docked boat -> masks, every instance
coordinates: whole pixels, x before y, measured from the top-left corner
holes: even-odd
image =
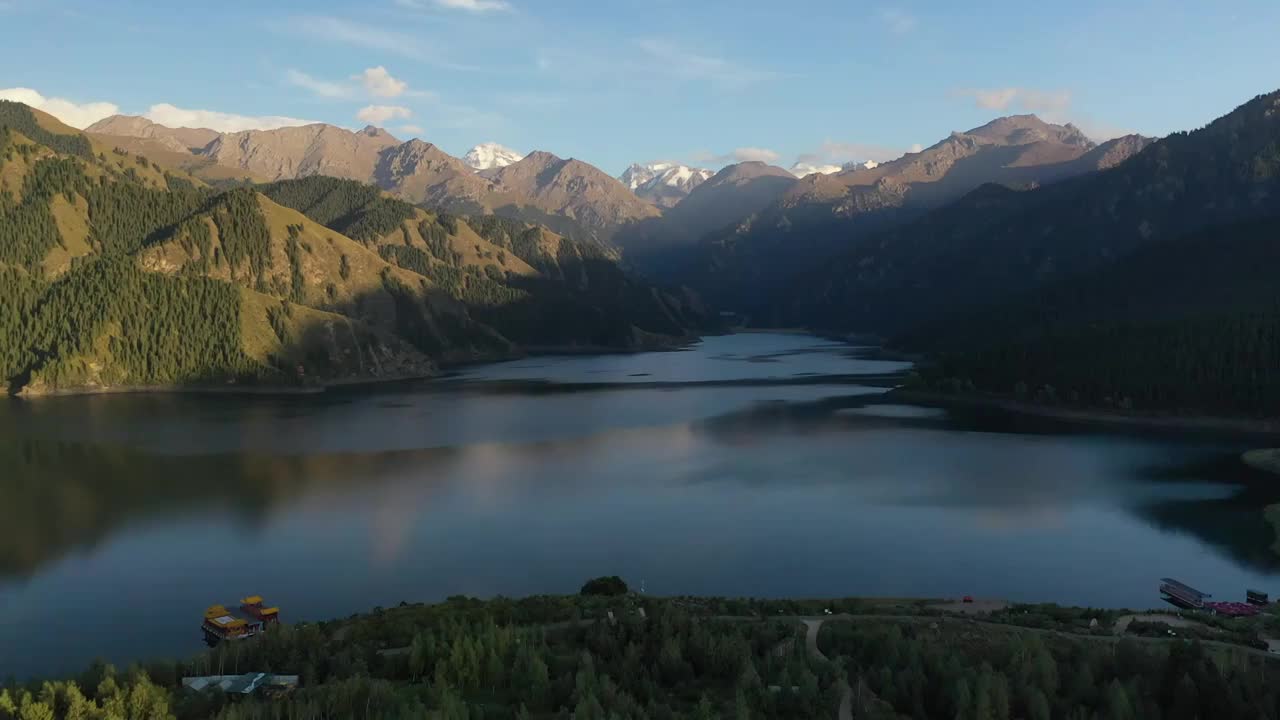
[[[1204,609],[1205,601],[1212,596],[1208,593],[1203,592],[1171,578],[1163,578],[1158,589],[1166,601],[1181,607],[1191,609]]]
[[[211,647],[223,641],[243,639],[261,634],[272,625],[279,622],[279,607],[265,607],[261,596],[254,595],[241,599],[238,609],[233,611],[220,604],[211,606],[205,610],[202,630],[206,641]]]

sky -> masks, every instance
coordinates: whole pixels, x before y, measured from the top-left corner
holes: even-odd
[[[1096,140],[1133,132],[1156,136],[1197,128],[1259,94],[1280,88],[1280,1],[1268,0],[1077,0],[1067,3],[990,0],[979,4],[937,0],[336,0],[221,0],[217,3],[176,0],[0,0],[0,98],[25,100],[80,128],[113,112],[144,115],[157,122],[229,131],[321,121],[355,129],[373,123],[404,139],[416,136],[458,156],[480,142],[498,142],[523,153],[537,149],[586,161],[616,175],[632,162],[678,161],[716,169],[733,161],[759,159],[782,165],[889,159],[1005,114],[1033,112],[1052,122],[1073,122]]]

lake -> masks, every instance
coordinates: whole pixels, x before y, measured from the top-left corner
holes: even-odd
[[[617,573],[648,593],[750,596],[977,596],[1101,606],[1154,607],[1159,577],[1174,576],[1224,599],[1242,599],[1246,587],[1280,591],[1280,562],[1261,508],[1280,499],[1269,479],[1237,462],[1248,438],[1110,432],[982,411],[949,411],[889,403],[880,397],[907,365],[803,334],[742,334],[711,338],[683,352],[535,358],[477,367],[434,381],[304,396],[117,395],[0,402],[0,677],[76,672],[98,656],[116,661],[189,656],[202,648],[198,626],[206,606],[260,593],[289,621],[327,619],[382,606],[465,595],[572,593],[589,577]]]

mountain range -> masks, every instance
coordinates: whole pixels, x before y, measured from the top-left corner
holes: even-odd
[[[210,157],[235,158],[259,173],[274,162],[306,177],[222,189],[107,142],[112,136],[81,133],[26,105],[0,101],[0,304],[18,311],[0,314],[0,373],[13,393],[37,394],[164,385],[211,387],[322,383],[428,375],[441,363],[515,356],[528,349],[556,347],[650,348],[683,341],[704,315],[694,298],[639,281],[619,267],[615,251],[594,241],[562,237],[544,227],[490,215],[463,218],[440,211],[428,211],[389,196],[372,185],[319,174],[327,170],[365,173],[367,158],[357,148],[371,144],[431,154],[426,143],[398,143],[378,130],[340,136],[324,126],[308,126],[261,143],[256,132],[219,135],[203,148]],[[324,147],[332,155],[293,154],[303,147]],[[152,129],[152,140],[171,137]]]
[[[728,166],[694,188],[684,200],[664,212],[662,216],[627,226],[619,232],[615,240],[630,262],[647,272],[662,277],[677,277],[689,258],[698,256],[697,244],[703,236],[730,225],[763,209],[780,197],[798,181],[792,174],[781,168],[758,161],[749,161]]]
[[[1127,411],[1244,414],[1273,418],[1280,399],[1280,291],[1272,272],[1280,245],[1280,95],[1279,91],[1255,98],[1200,129],[1150,141],[1126,138],[1092,149],[1073,162],[1099,168],[1046,186],[1020,191],[989,183],[906,224],[852,241],[837,254],[797,276],[784,294],[785,315],[820,326],[890,334],[898,346],[928,353],[936,361],[923,367],[922,381],[933,389],[989,392],[1029,400],[1100,406]]]
[[[717,310],[750,324],[880,333],[897,346],[928,354],[919,381],[934,389],[966,389],[1114,406],[1257,413],[1280,402],[1280,384],[1268,380],[1280,355],[1280,295],[1268,274],[1280,221],[1280,92],[1259,96],[1203,128],[1154,140],[1133,134],[1096,144],[1077,128],[1028,115],[1001,117],[889,162],[785,168],[749,161],[712,172],[674,163],[634,164],[618,180],[582,161],[536,151],[522,157],[490,143],[459,159],[422,140],[401,141],[375,126],[355,132],[325,125],[233,133],[165,128],[140,118],[108,117],[81,134],[19,104],[3,106],[4,163],[0,168],[0,262],[11,304],[34,315],[0,331],[25,340],[1,349],[10,385],[32,391],[137,376],[133,347],[158,348],[169,365],[195,362],[162,343],[158,328],[139,328],[97,290],[116,283],[136,302],[155,302],[169,323],[206,333],[221,364],[196,379],[282,377],[295,365],[324,368],[325,377],[383,376],[440,362],[557,345],[647,346],[685,337]],[[224,315],[191,316],[183,296],[199,297]],[[228,307],[242,315],[240,335],[226,333]],[[76,293],[87,293],[104,307],[87,306]],[[141,332],[143,345],[118,345]],[[69,327],[93,331],[62,338]]]
[[[325,124],[225,133],[203,130],[165,128],[138,117],[112,116],[87,127],[86,132],[109,144],[122,146],[212,182],[223,179],[229,170],[244,178],[263,182],[321,175],[372,183],[406,201],[465,214],[492,212],[509,217],[553,226],[558,232],[583,239],[608,240],[620,225],[658,215],[658,211],[598,168],[577,160],[564,160],[544,151],[522,156],[494,144],[479,145],[468,154],[470,163],[449,155],[435,145],[416,139],[402,142],[383,129],[370,126],[356,132]],[[183,149],[187,157],[173,157]]]
[[[1280,186],[1273,170],[1280,134],[1274,95],[1260,97],[1196,132],[1175,134],[1157,141],[1127,136],[1093,148],[1069,161],[1049,166],[1055,173],[1070,168],[1073,178],[1022,193],[993,183],[903,226],[851,244],[801,285],[803,314],[818,313],[828,290],[840,323],[896,333],[941,312],[977,306],[998,298],[1108,264],[1148,245],[1211,226],[1265,217],[1280,209]]]
[[[1097,146],[1074,126],[1050,124],[1033,115],[1004,117],[966,132],[956,132],[931,147],[873,167],[855,166],[830,175],[815,173],[795,181],[764,207],[702,239],[700,252],[685,255],[685,269],[674,277],[705,290],[713,302],[757,315],[772,303],[776,291],[816,259],[834,254],[860,237],[906,223],[931,209],[942,207],[988,182],[1011,188],[1030,189],[1115,165],[1142,149],[1149,140],[1130,135]]]

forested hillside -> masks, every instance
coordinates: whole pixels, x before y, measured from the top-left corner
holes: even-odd
[[[690,257],[679,279],[695,287],[708,298],[767,325],[789,322],[774,301],[786,294],[795,275],[814,268],[830,273],[832,284],[842,282],[851,272],[846,264],[829,261],[875,240],[872,235],[908,223],[935,208],[943,207],[986,183],[1019,189],[1048,186],[1110,166],[1140,150],[1148,141],[1135,135],[1096,145],[1074,126],[1047,123],[1032,115],[1002,117],[964,132],[954,132],[934,145],[872,167],[857,165],[833,174],[814,173],[791,182],[767,204],[751,208],[705,232],[697,253]],[[855,270],[874,273],[883,268],[855,266]]]
[[[663,290],[637,280],[620,268],[616,253],[598,242],[562,237],[540,226],[494,215],[464,217],[429,212],[387,196],[364,184],[327,178],[308,178],[265,185],[264,194],[335,230],[339,230],[375,249],[387,262],[427,277],[466,304],[473,316],[522,346],[535,347],[596,345],[610,347],[640,347],[662,345],[707,323],[706,315],[696,298],[681,290]]]
[[[188,175],[163,170],[145,157],[102,144],[18,103],[0,103],[0,277],[0,376],[12,392],[40,393],[147,386],[273,385],[416,376],[431,373],[435,363],[511,356],[523,346],[569,345],[629,348],[677,342],[701,319],[691,303],[630,279],[609,255],[524,224],[489,224],[484,237],[459,218],[428,213],[359,183],[319,178],[219,191]]]
[[[152,663],[123,672],[98,664],[76,678],[0,688],[0,720],[127,718],[250,720],[273,718],[549,718],[658,720],[733,718],[818,718],[840,716],[886,720],[948,718],[1052,720],[1056,718],[1265,720],[1280,717],[1276,663],[1238,647],[1169,638],[1165,624],[1137,621],[1127,627],[1150,637],[1112,636],[1113,612],[1023,605],[981,621],[951,617],[920,602],[745,600],[585,595],[482,601],[459,597],[438,605],[402,605],[345,620],[278,627],[259,639],[223,645],[189,661]],[[267,672],[299,676],[300,687],[279,697],[259,692],[246,697],[182,689],[182,676]],[[801,618],[807,614],[817,626],[809,638]]]
[[[1280,357],[1280,293],[1273,274],[1280,256],[1280,92],[1256,98],[1199,131],[1171,135],[1111,169],[1023,192],[989,185],[910,224],[861,241],[845,257],[798,279],[787,315],[815,326],[881,332],[902,348],[932,353],[921,379],[931,389],[987,392],[1034,401],[1140,411],[1275,416],[1280,394],[1274,369]]]
[[[1081,274],[978,311],[925,324],[897,341],[903,346],[933,349],[941,361],[924,372],[928,384],[939,389],[976,388],[1030,400],[1112,407],[1127,410],[1206,412],[1274,417],[1280,400],[1280,284],[1276,283],[1275,268],[1280,267],[1280,219],[1274,218],[1206,229],[1171,242],[1149,246],[1099,271]]]
[[[1146,245],[1168,241],[1198,229],[1280,214],[1280,91],[1254,99],[1198,131],[1169,135],[1118,166],[1028,191],[996,193],[987,188],[905,226],[858,241],[847,253],[797,281],[791,308],[813,324],[892,333],[906,331],[918,323],[980,306],[1112,263]]]

